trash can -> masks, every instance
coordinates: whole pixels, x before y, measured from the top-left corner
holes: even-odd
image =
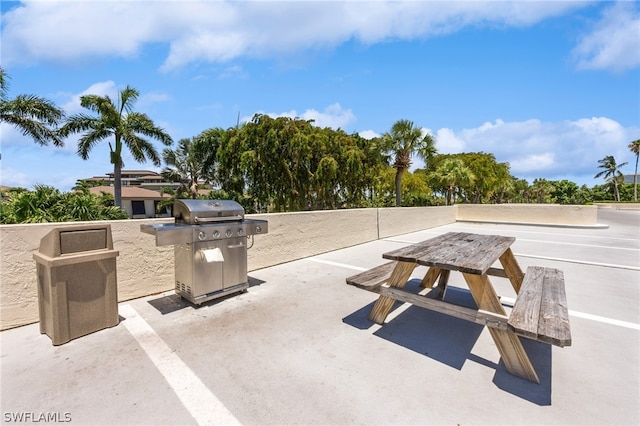
[[[110,225],[93,224],[60,227],[54,229],[41,239],[39,251],[32,254],[37,266],[40,333],[49,335],[54,345],[61,345],[71,340],[105,328],[112,327],[118,324],[116,258],[120,253],[114,250]]]

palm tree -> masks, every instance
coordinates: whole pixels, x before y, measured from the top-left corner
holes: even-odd
[[[636,159],[635,163],[634,184],[634,201],[638,202],[637,201],[637,187],[638,181],[637,183],[638,169],[638,161],[640,154],[640,139],[637,139],[629,144],[628,146],[631,151],[635,154]]]
[[[447,159],[441,163],[433,174],[434,179],[441,185],[445,187],[447,191],[446,196],[446,205],[453,205],[453,197],[456,187],[471,185],[475,179],[475,176],[462,160],[453,158],[454,159]]]
[[[396,206],[401,206],[402,202],[402,177],[405,171],[407,171],[411,165],[411,159],[412,155],[416,154],[426,163],[436,154],[435,141],[435,137],[428,133],[423,136],[422,129],[415,127],[412,121],[400,119],[392,127],[390,133],[383,134],[383,151],[395,157],[393,166],[396,170],[395,182],[396,198]]]
[[[196,199],[198,195],[198,184],[205,172],[204,168],[206,155],[203,153],[202,144],[197,138],[190,139],[182,139],[178,141],[178,147],[174,150],[166,148],[163,151],[162,157],[167,166],[160,172],[165,180],[173,182],[181,182],[181,186],[177,192],[180,193],[188,193],[191,199]]]
[[[0,66],[0,122],[5,122],[21,130],[22,134],[31,138],[37,143],[44,146],[51,142],[56,146],[61,147],[64,145],[62,138],[59,136],[55,128],[64,117],[64,112],[52,102],[44,98],[33,95],[22,94],[13,99],[8,99],[8,81],[9,77],[3,68]]]
[[[614,187],[614,193],[615,201],[620,201],[620,198],[618,188],[618,182],[623,176],[619,169],[629,163],[625,162],[617,165],[614,156],[607,156],[597,162],[600,164],[598,167],[604,169],[593,177],[596,178],[604,177],[607,182],[613,183]]]
[[[114,166],[114,197],[116,206],[122,206],[121,187],[121,172],[123,165],[122,153],[123,145],[127,146],[134,159],[139,163],[149,159],[157,166],[161,164],[159,156],[155,148],[144,136],[156,139],[166,145],[171,145],[172,139],[164,130],[156,126],[146,114],[133,112],[133,106],[139,95],[137,90],[128,86],[118,93],[118,99],[116,105],[108,96],[86,95],[81,97],[81,106],[97,113],[98,118],[84,114],[77,114],[69,118],[60,130],[60,134],[64,137],[75,133],[86,132],[78,141],[78,153],[82,159],[87,160],[90,150],[99,142],[105,139],[114,137],[115,146],[109,142],[110,154],[110,161]]]

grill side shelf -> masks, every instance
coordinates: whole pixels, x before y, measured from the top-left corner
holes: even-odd
[[[187,244],[193,242],[193,234],[191,226],[177,226],[174,224],[142,224],[140,227],[141,232],[156,236],[156,246],[172,245],[177,244]]]

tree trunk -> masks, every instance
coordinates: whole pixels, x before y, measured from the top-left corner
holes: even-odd
[[[637,202],[637,187],[638,181],[637,183],[638,169],[638,160],[639,156],[640,155],[636,154],[635,174],[634,175],[634,201]]]
[[[118,161],[114,165],[114,202],[116,207],[122,207],[121,180],[121,165]]]
[[[396,207],[400,207],[402,203],[402,176],[405,170],[402,168],[397,168],[396,171],[395,181],[396,197]]]

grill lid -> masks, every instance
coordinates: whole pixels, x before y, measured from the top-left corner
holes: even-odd
[[[232,200],[205,200],[179,199],[174,202],[173,209],[176,224],[196,225],[224,221],[242,221],[244,218],[244,209],[240,204]]]

